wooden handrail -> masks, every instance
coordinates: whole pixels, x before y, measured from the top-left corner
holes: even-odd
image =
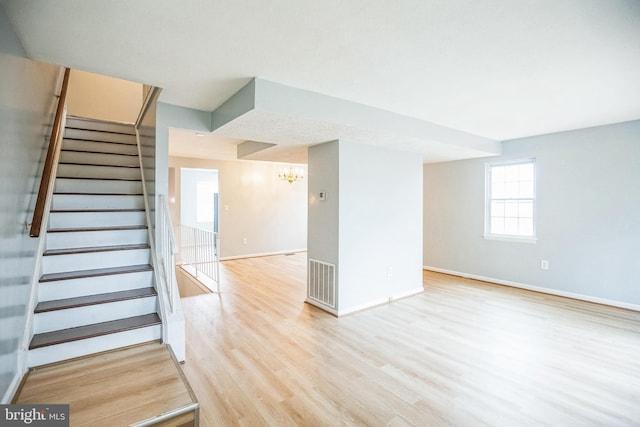
[[[61,130],[64,111],[66,100],[70,68],[65,68],[63,80],[54,121],[41,180],[30,230],[30,237],[39,237],[50,185],[52,178],[52,173],[54,165],[54,161]]]

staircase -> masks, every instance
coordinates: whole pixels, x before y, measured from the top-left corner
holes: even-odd
[[[67,121],[52,199],[36,307],[33,320],[33,337],[30,343],[28,357],[29,366],[37,366],[107,350],[161,339],[161,324],[149,244],[138,152],[133,125],[69,117]]]

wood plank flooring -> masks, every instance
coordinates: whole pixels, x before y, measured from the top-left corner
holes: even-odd
[[[305,297],[306,253],[293,255],[226,261],[221,264],[222,294],[207,294],[183,299],[187,338],[187,361],[182,367],[201,404],[201,426],[235,425],[365,426],[621,426],[640,425],[640,313],[444,275],[424,272],[425,293],[339,319],[303,302]]]
[[[70,425],[79,427],[90,426],[126,426],[152,418],[176,409],[192,405],[195,401],[184,381],[170,354],[164,346],[158,343],[150,343],[121,350],[113,351],[35,369],[30,372],[14,403],[63,404],[70,404]],[[192,410],[191,415],[191,426],[195,415]],[[177,423],[167,425],[183,425]]]

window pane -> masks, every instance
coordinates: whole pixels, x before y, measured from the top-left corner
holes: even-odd
[[[505,213],[504,202],[500,201],[492,201],[491,204],[491,213],[490,213],[492,217],[503,217]]]
[[[533,222],[532,218],[521,218],[519,222],[518,231],[520,235],[529,236],[533,236]]]
[[[518,188],[518,183],[517,181],[515,182],[506,182],[505,187],[505,198],[518,198],[518,193],[519,195]]]
[[[516,218],[505,218],[504,222],[504,226],[505,234],[509,234],[516,235],[518,234],[518,219]]]
[[[519,165],[511,165],[509,166],[505,166],[505,180],[508,181],[516,181],[518,180],[519,170]]]
[[[505,186],[503,182],[499,182],[497,183],[493,183],[492,185],[491,194],[492,198],[505,198]]]
[[[518,202],[516,201],[507,201],[509,202],[505,202],[504,216],[508,218],[517,218],[518,216]]]
[[[521,201],[519,202],[518,211],[518,216],[521,218],[533,218],[533,202],[531,201]]]
[[[500,166],[495,166],[491,168],[491,181],[494,182],[504,181],[504,167]]]
[[[523,198],[530,198],[534,197],[534,193],[533,188],[534,188],[533,181],[520,181],[519,184],[519,188],[518,197]]]
[[[489,232],[496,234],[504,234],[504,219],[502,218],[491,218],[491,231]]]

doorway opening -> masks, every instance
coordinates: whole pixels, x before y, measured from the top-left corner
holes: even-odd
[[[218,170],[207,169],[180,168],[181,177],[180,182],[180,212],[181,224],[192,227],[215,233],[219,233],[219,174]]]
[[[201,282],[209,289],[220,291],[219,284],[219,242],[218,235],[220,227],[219,214],[219,170],[207,169],[180,168],[180,259],[182,268]]]

